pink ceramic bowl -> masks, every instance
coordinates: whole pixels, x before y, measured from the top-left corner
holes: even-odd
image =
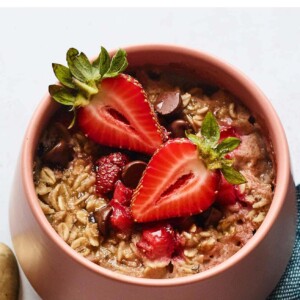
[[[276,160],[277,183],[273,203],[263,223],[252,239],[237,253],[223,263],[205,272],[187,277],[174,279],[141,279],[118,274],[94,264],[73,251],[57,234],[48,222],[41,209],[34,188],[32,170],[33,160],[37,142],[42,130],[57,107],[47,94],[34,114],[24,140],[13,186],[10,208],[10,222],[13,244],[20,265],[34,288],[43,299],[144,299],[201,299],[264,299],[273,289],[283,273],[291,254],[295,236],[296,215],[294,185],[291,175],[288,145],[282,126],[272,106],[264,95],[251,80],[231,66],[216,58],[202,52],[176,46],[163,45],[127,47],[129,66],[142,66],[146,64],[166,65],[174,63],[196,71],[202,78],[227,89],[234,94],[263,121],[268,135],[273,144]]]

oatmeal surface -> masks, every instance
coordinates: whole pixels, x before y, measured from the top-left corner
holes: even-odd
[[[160,93],[168,91],[179,91],[182,100],[181,117],[188,125],[190,131],[199,136],[201,125],[205,115],[209,110],[214,114],[223,132],[231,133],[232,127],[241,140],[241,145],[233,152],[234,166],[247,178],[247,183],[235,187],[240,196],[239,200],[232,204],[214,203],[206,212],[186,218],[178,218],[170,221],[180,242],[180,253],[176,253],[170,261],[151,260],[143,255],[137,245],[141,238],[142,224],[135,224],[131,232],[121,232],[106,226],[105,234],[97,222],[97,212],[111,201],[111,195],[100,196],[96,191],[95,183],[96,179],[95,161],[112,150],[94,143],[76,128],[68,130],[59,117],[53,119],[42,135],[36,156],[34,170],[35,187],[42,210],[53,228],[70,247],[94,263],[117,272],[131,276],[150,278],[172,278],[196,274],[223,262],[243,247],[255,233],[265,218],[272,200],[275,181],[274,162],[271,145],[262,132],[261,126],[254,117],[233,95],[222,89],[212,88],[202,84],[187,86],[178,79],[173,79],[167,74],[158,72],[137,71],[133,73],[142,84],[151,103],[155,105]],[[58,167],[51,160],[51,154],[47,146],[59,131],[62,140],[58,152],[63,158]],[[161,124],[168,129],[168,121],[163,120]],[[146,162],[151,158],[146,156],[141,158]],[[140,156],[136,153],[132,153],[130,157]],[[63,143],[67,141],[68,147]]]

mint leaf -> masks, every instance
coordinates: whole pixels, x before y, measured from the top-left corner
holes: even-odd
[[[75,86],[72,81],[72,75],[69,69],[66,67],[60,64],[53,63],[52,66],[55,75],[60,82],[65,86],[71,88],[75,88]]]
[[[111,61],[109,54],[105,48],[103,47],[101,47],[101,51],[99,56],[100,62],[99,68],[101,77],[108,71],[110,67]]]
[[[216,151],[220,154],[225,154],[230,152],[237,148],[240,144],[241,143],[240,139],[233,137],[229,137],[225,139],[217,146]]]
[[[74,105],[76,98],[76,96],[71,93],[67,88],[58,86],[59,85],[50,85],[49,87],[49,91],[50,95],[54,98],[55,101],[63,105],[72,106]]]
[[[111,61],[110,66],[106,73],[102,76],[104,78],[115,77],[119,74],[124,70],[125,70],[128,65],[126,54],[125,50],[121,49],[119,49],[115,55],[113,57]]]
[[[201,132],[201,134],[209,144],[214,145],[217,143],[220,137],[220,133],[219,126],[216,119],[212,113],[210,112],[208,112],[205,117],[202,123]]]
[[[223,175],[225,178],[229,183],[238,185],[239,184],[246,183],[247,181],[243,175],[238,171],[236,170],[232,167],[228,166],[224,164],[225,165],[222,165],[221,171]]]

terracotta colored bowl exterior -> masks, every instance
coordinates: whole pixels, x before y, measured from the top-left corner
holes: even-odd
[[[34,288],[43,299],[110,299],[165,299],[223,299],[264,299],[273,289],[284,271],[291,253],[295,236],[296,215],[294,183],[291,176],[289,154],[286,138],[279,120],[271,105],[261,91],[247,78],[231,66],[205,53],[176,46],[163,45],[127,47],[128,59],[131,66],[140,66],[147,64],[167,65],[171,63],[180,64],[199,73],[201,77],[227,89],[237,96],[240,100],[263,121],[272,143],[277,160],[277,183],[273,203],[263,223],[255,235],[239,252],[223,263],[207,271],[187,277],[174,279],[141,279],[118,274],[98,266],[77,254],[58,236],[45,217],[39,205],[34,189],[32,174],[32,168],[35,149],[41,131],[57,107],[50,99],[49,95],[45,96],[33,117],[27,131],[18,164],[14,181],[10,206],[10,226],[14,248],[20,265]]]

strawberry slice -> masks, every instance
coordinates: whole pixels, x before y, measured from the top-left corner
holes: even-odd
[[[216,192],[218,188],[219,174],[206,168],[204,162],[200,160],[196,145],[186,139],[175,139],[169,141],[160,148],[154,155],[150,161],[138,186],[134,193],[132,200],[132,215],[136,222],[145,222],[159,220],[174,217],[181,217],[199,213],[207,209],[214,201]]]
[[[128,75],[121,74],[117,77],[102,80],[99,93],[94,96],[88,105],[79,109],[78,114],[78,122],[81,129],[88,137],[98,143],[113,147],[118,147],[145,153],[152,154],[162,143],[163,139],[163,135],[155,116],[147,100],[146,95],[140,84],[134,79]]]
[[[164,133],[158,122],[154,112],[141,85],[135,79],[128,75],[122,74],[128,64],[125,51],[121,49],[111,58],[105,48],[101,47],[101,51],[97,59],[92,64],[88,59],[84,53],[79,53],[75,48],[68,49],[67,56],[68,67],[58,64],[53,64],[53,70],[61,85],[49,85],[49,91],[54,100],[61,104],[69,106],[74,113],[74,118],[70,126],[74,125],[76,115],[78,115],[78,124],[81,130],[91,139],[100,144],[151,154],[163,143]]]
[[[240,140],[233,137],[227,137],[219,143],[220,135],[220,131],[218,123],[212,113],[208,112],[203,121],[201,131],[201,137],[191,134],[187,135],[189,139],[176,139],[168,141],[157,150],[148,164],[138,185],[133,194],[131,207],[133,219],[137,222],[146,222],[160,220],[175,217],[182,217],[200,213],[210,207],[214,201],[219,187],[220,172],[226,180],[232,184],[240,184],[246,181],[243,175],[232,167],[234,161],[226,159],[226,155],[239,146]]]

